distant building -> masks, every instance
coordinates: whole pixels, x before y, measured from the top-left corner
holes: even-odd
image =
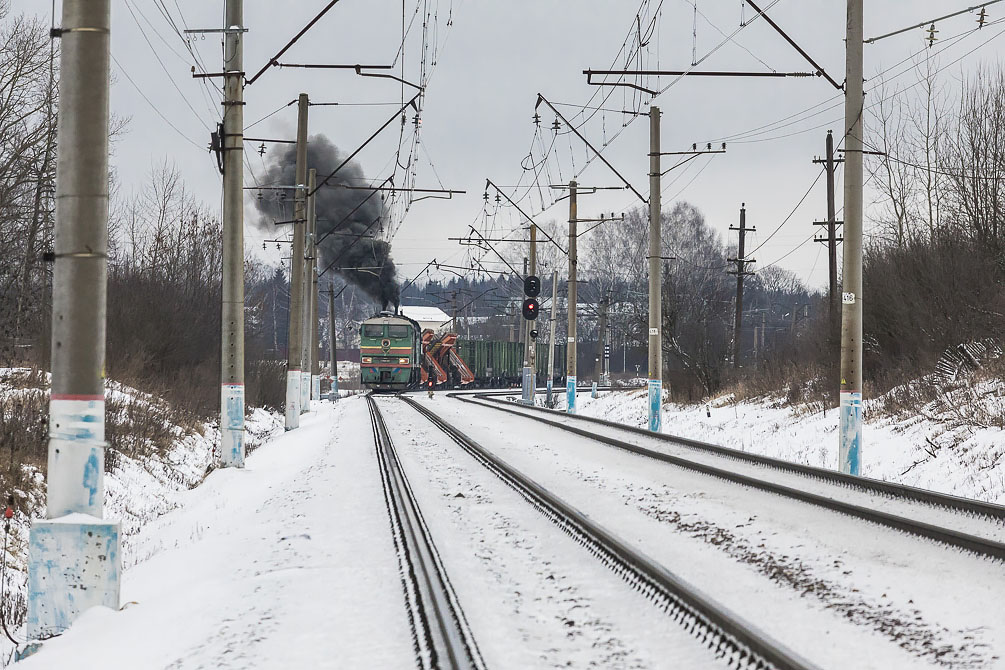
[[[452,318],[436,306],[400,305],[400,312],[419,323],[420,327],[424,330],[429,329],[435,332],[439,332],[443,328],[448,327]]]

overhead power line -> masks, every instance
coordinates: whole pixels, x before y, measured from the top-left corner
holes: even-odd
[[[922,28],[930,24],[950,18],[1001,2],[1003,0],[990,0],[990,1],[935,18],[925,20],[917,24],[875,37],[864,40],[865,44],[871,44],[887,38],[901,34],[918,28]]]
[[[246,81],[246,85],[251,85],[263,74],[270,68],[278,64],[278,59],[284,55],[297,41],[341,0],[332,0],[300,31],[265,65],[250,79]]]

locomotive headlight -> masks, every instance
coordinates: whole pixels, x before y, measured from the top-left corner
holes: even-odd
[[[409,363],[409,359],[407,357],[405,358],[399,358],[398,361],[399,364],[407,364]]]
[[[372,363],[372,358],[370,357],[362,357],[361,360],[362,363]]]

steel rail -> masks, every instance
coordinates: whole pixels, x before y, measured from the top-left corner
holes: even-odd
[[[485,670],[485,665],[464,615],[403,470],[377,404],[371,396],[367,395],[377,455],[385,497],[407,603],[417,666],[423,670]]]
[[[984,516],[1005,524],[1005,506],[999,505],[871,478],[851,475],[828,469],[806,465],[767,456],[747,453],[736,449],[689,438],[662,433],[653,433],[645,429],[594,417],[575,415],[535,406],[527,406],[521,408],[610,427],[680,445],[719,456],[748,462],[765,467],[786,471],[878,494],[921,502],[979,516]],[[490,396],[494,393],[475,393],[474,397],[498,404],[506,404]],[[453,393],[449,396],[464,400],[464,396]],[[514,395],[509,392],[496,395]],[[617,390],[612,387],[607,390]]]
[[[552,414],[551,410],[527,406],[517,409],[486,404],[455,394],[449,394],[460,400],[530,419],[624,450],[682,468],[801,501],[966,550],[982,556],[1005,560],[1005,544],[986,538],[965,533],[916,520],[849,503],[676,456],[652,450],[588,430],[556,421],[520,410],[536,410]],[[950,508],[962,511],[987,507],[990,512],[998,513],[998,506],[874,480],[858,481],[862,479],[811,467],[744,453],[727,448],[660,434],[594,418],[576,416],[577,419],[645,435],[649,437],[682,444],[729,457],[833,481],[841,484],[896,496],[904,490],[902,497],[926,502],[945,499],[948,503],[963,502],[966,508]],[[480,394],[474,397],[498,404],[503,403]],[[574,415],[560,414],[566,418]]]
[[[517,492],[631,586],[652,601],[688,632],[693,635],[729,667],[739,670],[773,668],[777,670],[808,670],[819,667],[777,642],[755,627],[685,582],[659,563],[642,553],[594,522],[586,515],[553,494],[470,438],[430,410],[406,396],[401,399],[442,431],[470,455]]]

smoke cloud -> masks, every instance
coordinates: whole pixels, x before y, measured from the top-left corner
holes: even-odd
[[[335,267],[328,272],[336,271],[349,282],[357,286],[385,308],[390,305],[397,307],[400,301],[399,286],[389,244],[374,237],[380,233],[385,222],[385,210],[382,192],[371,195],[371,191],[340,188],[332,185],[372,186],[357,163],[351,162],[344,167],[316,193],[317,234],[320,244],[320,271],[335,262]],[[308,168],[316,168],[319,185],[345,158],[326,136],[319,134],[309,138],[307,157]],[[263,216],[261,225],[272,230],[274,221],[294,219],[294,192],[290,191],[261,191],[262,196],[256,199],[256,207]],[[295,185],[296,159],[296,145],[282,145],[281,149],[273,150],[263,184]]]

